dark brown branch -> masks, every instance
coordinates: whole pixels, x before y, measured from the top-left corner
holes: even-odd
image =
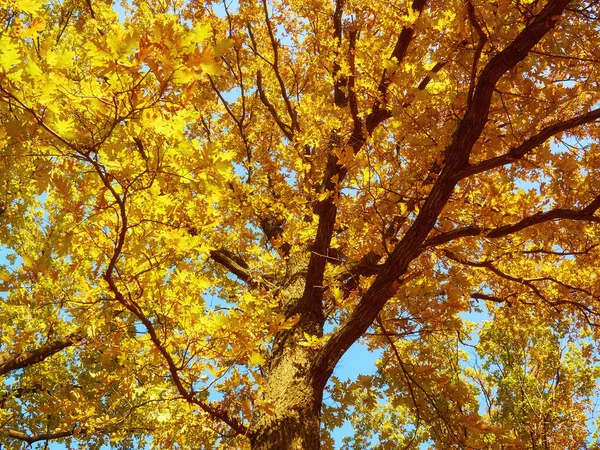
[[[58,46],[63,35],[69,24],[70,19],[73,15],[73,11],[69,10],[68,11],[61,13],[61,17],[59,23],[59,25],[60,29],[55,41],[55,45],[57,45]],[[94,18],[93,15],[92,18]]]
[[[67,147],[77,152],[80,151],[78,147],[61,136],[44,122],[43,118],[38,115],[34,109],[27,106],[18,98],[13,94],[5,89],[4,87],[0,86],[0,92],[6,97],[13,100],[16,104],[16,106],[31,115],[37,124],[48,133]],[[7,103],[12,105],[12,103],[8,102]]]
[[[356,96],[355,87],[355,75],[356,71],[355,64],[356,44],[358,37],[358,30],[351,30],[349,34],[349,60],[350,76],[347,81],[348,91],[348,101],[354,125],[353,134],[356,134],[362,131],[362,122],[359,117],[358,101]]]
[[[383,265],[377,265],[382,256],[376,252],[372,251],[362,257],[360,261],[350,264],[345,272],[338,276],[337,280],[341,282],[346,295],[347,295],[358,287],[361,275],[366,277],[375,275],[379,273]]]
[[[555,54],[547,52],[541,51],[535,51],[535,50],[530,53],[542,56],[546,56],[552,58],[556,58],[579,62],[596,64],[600,63],[600,59],[594,58],[577,57],[575,56]]]
[[[486,294],[480,293],[472,293],[470,297],[476,300],[484,300],[491,301],[497,303],[505,303],[510,306],[511,306],[511,302],[506,298],[502,298]]]
[[[94,19],[95,19],[95,13],[92,5],[91,0],[86,0],[86,5],[88,6],[90,13],[91,18]]]
[[[476,82],[477,68],[480,57],[484,46],[488,39],[480,24],[478,22],[475,16],[475,9],[471,0],[466,1],[467,14],[471,24],[476,31],[479,38],[473,59],[469,89],[467,97],[467,107],[470,106]]]
[[[420,90],[425,90],[427,86],[432,79],[434,75],[438,73],[446,64],[446,61],[442,61],[435,64],[434,66],[418,85],[417,89]],[[403,104],[404,108],[408,104]]]
[[[527,56],[529,52],[554,26],[569,3],[569,0],[550,0],[535,19],[505,48],[500,52],[492,57],[481,73],[474,92],[472,101],[454,136],[453,142],[446,152],[448,162],[452,165],[460,166],[468,164],[468,158],[473,145],[479,137],[487,121],[492,95],[499,79],[507,72],[513,68]]]
[[[600,244],[596,243],[588,246],[582,251],[554,251],[542,249],[537,249],[533,250],[523,251],[520,253],[527,254],[542,254],[562,256],[569,256],[582,255],[587,254],[595,248]]]
[[[250,273],[248,264],[241,258],[228,250],[222,249],[218,250],[211,250],[210,255],[211,259],[225,267],[232,273],[252,287],[263,287],[269,290],[277,287],[272,283],[262,279],[258,280],[254,279]]]
[[[273,61],[271,64],[280,88],[281,95],[284,101],[289,118],[290,116],[292,133],[299,130],[299,125],[297,121],[297,115],[290,101],[285,85],[279,69],[279,53],[278,48],[279,44],[275,37],[270,18],[268,13],[267,2],[266,0],[262,0],[263,9],[268,33],[273,53]]]
[[[507,153],[503,155],[473,164],[468,165],[466,168],[458,172],[458,175],[461,179],[508,164],[520,159],[552,137],[562,132],[596,121],[600,119],[600,108],[596,108],[586,113],[561,122],[559,122],[544,128],[535,135],[528,139],[518,146],[513,148]]]
[[[13,356],[7,352],[0,354],[0,375],[4,375],[12,371],[24,368],[38,363],[68,347],[73,346],[82,341],[83,337],[78,334],[71,334],[65,338],[56,340],[45,344],[34,350],[19,353]]]
[[[26,442],[30,445],[36,442],[43,441],[58,439],[71,436],[73,435],[73,430],[67,430],[58,432],[48,433],[44,433],[36,435],[30,435],[26,433],[20,431],[8,429],[0,429],[0,434],[4,435],[11,438]]]
[[[567,305],[574,307],[583,313],[584,317],[591,326],[592,324],[588,316],[598,316],[600,314],[583,303],[566,298],[562,298],[558,300],[549,300],[536,285],[535,283],[544,282],[551,282],[557,284],[565,289],[582,293],[592,298],[597,299],[590,291],[576,286],[569,285],[552,277],[523,278],[513,276],[501,270],[490,261],[475,261],[463,260],[457,257],[451,251],[444,251],[445,255],[449,258],[461,264],[473,267],[484,268],[490,271],[499,277],[509,281],[526,287],[537,297],[543,302],[550,306],[558,312],[558,306]],[[485,294],[471,294],[472,298],[496,301],[492,295],[485,298]]]
[[[123,248],[128,227],[128,221],[125,202],[127,198],[117,193],[109,180],[101,165],[86,155],[88,161],[94,168],[104,185],[110,192],[118,206],[118,213],[120,221],[120,229],[117,233],[118,237],[108,264],[103,277],[115,299],[142,322],[148,333],[151,341],[164,359],[167,364],[171,379],[180,395],[188,402],[196,405],[213,418],[221,421],[230,426],[236,433],[245,435],[248,431],[246,427],[220,407],[209,404],[200,399],[192,392],[185,388],[183,381],[179,374],[179,370],[171,354],[157,333],[153,324],[140,307],[133,299],[125,297],[118,287],[113,277],[116,270],[116,265]]]
[[[448,232],[442,233],[426,240],[423,245],[424,248],[442,245],[459,238],[473,236],[480,236],[490,239],[494,239],[504,237],[518,232],[526,228],[546,222],[557,220],[568,220],[600,222],[600,217],[594,215],[596,211],[600,208],[600,196],[597,196],[589,205],[582,209],[569,209],[559,208],[543,212],[539,212],[516,223],[495,228],[489,228],[474,226],[470,226],[453,230]]]
[[[179,374],[179,370],[172,356],[159,337],[152,323],[139,306],[131,299],[126,299],[117,286],[113,277],[117,261],[121,255],[127,229],[127,217],[124,198],[117,193],[99,164],[92,159],[88,159],[96,171],[105,187],[109,190],[119,207],[119,216],[121,223],[121,228],[118,234],[118,238],[108,265],[103,277],[116,300],[139,319],[146,329],[153,344],[165,360],[172,380],[180,394],[189,402],[198,406],[212,417],[220,420],[227,424],[235,431],[241,434],[245,434],[247,430],[245,426],[241,425],[235,418],[231,418],[226,412],[199,399],[191,392],[186,389]]]
[[[380,270],[382,266],[376,265],[381,258],[381,256],[377,252],[371,251],[362,257],[361,260],[354,264],[351,264],[348,271],[341,276],[345,278],[352,276],[369,276],[376,275]]]
[[[310,309],[313,314],[323,317],[321,301],[322,297],[324,272],[327,260],[323,255],[327,255],[331,242],[336,221],[337,209],[334,203],[335,193],[339,192],[339,187],[347,173],[347,168],[341,164],[333,152],[330,151],[322,184],[322,190],[331,193],[327,198],[315,205],[315,212],[319,217],[319,221],[307,272],[306,285],[302,300],[306,310]],[[369,135],[384,119],[390,118],[390,113],[384,105],[387,94],[387,89],[391,81],[385,68],[379,87],[380,98],[375,101],[372,111],[366,118],[366,130]],[[404,28],[401,33],[390,59],[394,58],[400,63],[405,56],[414,31],[412,28]],[[348,141],[347,145],[356,155],[363,146],[367,138],[360,120],[355,120],[353,132]],[[426,0],[413,0],[413,10],[419,12],[423,10]],[[356,103],[353,107],[353,114],[358,114]]]
[[[412,198],[405,204],[406,208],[404,215],[395,215],[384,231],[384,243],[386,239],[394,238],[405,222],[409,214],[413,213],[420,199]],[[423,187],[433,184],[440,172],[442,168],[439,162],[437,160],[432,163],[426,176],[421,185]],[[435,74],[439,72],[447,63],[443,61],[436,64],[420,83],[417,88],[419,90],[425,90],[427,86]],[[412,104],[412,100],[408,100],[403,103],[403,107],[406,108]]]
[[[558,285],[567,290],[578,292],[586,295],[592,298],[598,298],[592,292],[586,289],[568,284],[550,276],[530,278],[514,277],[502,271],[495,266],[492,261],[473,261],[460,259],[455,254],[448,250],[445,250],[444,253],[448,258],[463,265],[487,269],[498,276],[510,281],[520,283],[525,285],[533,290],[532,283],[543,282],[550,282]]]
[[[334,104],[339,107],[345,107],[348,103],[348,99],[343,89],[347,86],[347,78],[339,75],[341,67],[336,58],[333,64],[332,77],[334,81]],[[337,41],[338,48],[341,47],[342,39],[342,19],[344,0],[336,0],[335,4],[335,8],[333,16],[334,33],[334,37]],[[339,51],[337,52],[337,57],[339,57]]]
[[[247,435],[248,429],[235,418],[230,416],[220,405],[216,406],[205,402],[197,398],[194,393],[187,390],[184,386],[177,367],[171,355],[158,336],[152,323],[135,302],[126,299],[118,288],[113,277],[116,270],[117,262],[121,256],[128,227],[126,208],[126,192],[122,195],[118,194],[103,167],[91,157],[89,152],[74,145],[63,138],[46,125],[33,109],[29,108],[11,93],[0,87],[0,92],[16,102],[20,108],[32,115],[35,120],[44,130],[80,155],[82,159],[91,164],[106,189],[111,193],[118,207],[118,215],[120,222],[117,232],[117,240],[115,244],[103,277],[116,300],[139,319],[147,330],[152,342],[164,358],[167,363],[171,377],[179,393],[189,402],[196,405],[210,416],[223,422],[228,425],[238,434]],[[2,374],[39,362],[75,342],[65,345],[68,341],[60,341],[37,350],[19,355],[14,359],[9,356],[0,363],[0,370],[3,370]],[[19,432],[8,430],[15,438],[25,440],[35,438]],[[118,122],[117,119],[104,138],[96,144],[96,148],[106,140]],[[74,334],[67,339],[75,339]],[[5,435],[7,430],[2,431]]]
[[[259,69],[257,72],[257,88],[261,102],[266,106],[269,112],[277,124],[280,129],[284,134],[288,140],[293,141],[293,131],[291,126],[287,124],[282,121],[273,105],[270,102],[266,96],[262,83],[262,73]]]
[[[37,394],[43,391],[50,392],[49,390],[44,389],[40,383],[34,383],[33,385],[24,387],[20,387],[12,388],[8,390],[4,391],[0,391],[0,409],[6,409],[6,404],[9,399],[22,399],[25,395]]]
[[[221,249],[219,250],[211,250],[210,255],[212,259],[222,265],[239,278],[246,282],[249,281],[250,277],[248,270],[249,266],[243,259],[228,250]]]
[[[391,335],[384,326],[383,322],[379,316],[376,317],[376,322],[381,329],[392,350],[398,364],[401,369],[409,390],[409,393],[412,400],[416,418],[417,419],[416,428],[418,429],[420,421],[422,420],[419,405],[413,385],[417,387],[423,394],[435,411],[438,417],[446,426],[450,434],[458,444],[461,440],[450,424],[446,415],[439,407],[435,399],[425,388],[421,383],[416,380],[414,376],[410,374],[406,367],[407,364],[403,361]]]
[[[417,420],[416,428],[419,429],[419,424],[421,420],[419,407],[417,405],[420,403],[418,402],[411,382],[411,378],[408,372],[396,346],[394,341],[391,336],[391,334],[385,327],[379,315],[378,314],[376,321],[382,331],[382,333],[385,337],[393,352],[405,378],[409,391],[410,396],[413,402],[415,410],[416,422]]]
[[[388,95],[388,89],[391,82],[389,71],[384,69],[378,88],[378,97],[365,121],[365,127],[369,136],[379,124],[390,117],[392,113],[387,109]],[[389,60],[395,59],[399,63],[403,60],[407,53],[409,45],[412,40],[414,32],[414,28],[405,26],[401,31]],[[427,0],[414,0],[412,4],[412,10],[421,14],[426,4]]]
[[[198,398],[194,393],[190,391],[184,386],[183,381],[179,374],[179,369],[172,356],[163,343],[150,319],[146,316],[139,305],[130,299],[126,299],[117,287],[112,278],[105,277],[110,289],[116,300],[139,319],[146,329],[151,341],[166,362],[171,379],[180,395],[188,402],[197,406],[203,411],[213,418],[221,421],[231,427],[232,430],[241,435],[247,435],[248,429],[235,418],[230,416],[221,406],[208,403]]]
[[[561,281],[553,277],[547,276],[545,277],[541,277],[530,280],[538,282],[542,281],[546,281],[557,284],[566,290],[574,292],[578,292],[586,295],[597,300],[598,296],[593,294],[590,290],[576,286],[571,285]]]

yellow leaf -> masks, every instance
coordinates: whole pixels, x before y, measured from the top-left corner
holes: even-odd
[[[76,54],[72,51],[67,49],[65,49],[59,52],[55,51],[51,51],[46,55],[46,60],[50,66],[58,68],[64,68],[69,66]]]
[[[161,411],[157,414],[156,419],[158,423],[165,423],[170,420],[171,416],[171,412],[170,411],[165,409],[166,410]]]
[[[190,36],[192,43],[202,43],[213,34],[212,33],[211,26],[208,24],[201,23],[196,25],[195,29],[192,32]]]
[[[213,48],[213,52],[215,56],[220,56],[227,52],[233,45],[234,41],[230,39],[225,39],[221,41]]]
[[[35,260],[32,258],[26,255],[22,255],[23,265],[29,268],[33,267],[35,263]]]
[[[4,71],[8,71],[15,65],[21,63],[22,57],[17,42],[13,39],[6,35],[2,35],[0,38],[0,68]]]
[[[251,419],[252,415],[251,403],[249,399],[243,399],[241,403],[242,413],[247,420]]]
[[[199,76],[194,72],[186,68],[180,68],[173,73],[172,80],[173,84],[187,85],[193,82]]]
[[[38,36],[41,32],[45,30],[46,26],[46,21],[37,17],[29,24],[29,26],[20,32],[20,36],[24,38],[34,38]]]
[[[65,119],[57,119],[52,125],[53,130],[60,136],[66,139],[73,137],[76,131],[75,128],[75,124],[72,118],[69,117]]]
[[[35,15],[37,13],[42,9],[44,1],[39,0],[17,0],[18,10],[24,13],[33,14]]]
[[[261,353],[255,352],[250,355],[249,359],[249,363],[252,365],[260,365],[264,364],[266,360],[264,356]]]
[[[221,75],[224,73],[220,66],[215,63],[211,63],[207,64],[200,64],[201,69],[202,68],[203,72],[209,75]]]

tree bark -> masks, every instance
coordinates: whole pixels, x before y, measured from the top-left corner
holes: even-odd
[[[323,333],[324,317],[320,298],[309,298],[305,296],[307,262],[305,257],[296,256],[288,258],[286,279],[284,283],[282,309],[288,318],[298,316],[298,321],[292,329],[281,331],[276,337],[273,343],[265,389],[264,400],[269,407],[269,412],[264,412],[250,430],[251,449],[256,450],[320,450],[320,432],[321,408],[323,391],[315,383],[314,363],[317,350],[308,345],[307,336],[322,337]]]
[[[251,450],[320,450],[320,400],[317,406],[313,395],[308,394],[301,387],[298,392],[291,393],[280,405],[284,408],[271,415],[265,414],[258,423],[255,429],[255,433],[251,441]],[[301,403],[300,399],[306,399],[306,404]]]
[[[292,332],[292,336],[282,337],[285,342],[279,347],[282,351],[272,361],[266,388],[266,401],[271,407],[270,413],[264,413],[251,431],[251,445],[253,450],[318,450],[320,446],[320,414],[322,399],[322,390],[316,388],[311,368],[315,351],[309,348],[299,345],[300,333]]]
[[[289,417],[274,419],[268,423],[268,427],[264,429],[264,433],[258,435],[256,440],[252,440],[251,450],[316,450],[320,449],[319,425],[318,418],[308,417],[294,418]]]

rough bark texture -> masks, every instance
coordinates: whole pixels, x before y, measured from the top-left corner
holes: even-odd
[[[285,296],[288,300],[284,305],[286,316],[291,317],[299,313],[300,320],[292,330],[281,332],[274,341],[266,389],[266,401],[272,405],[272,414],[264,414],[251,430],[251,442],[253,450],[316,450],[320,448],[320,413],[322,398],[322,390],[315,388],[313,366],[316,351],[303,345],[304,333],[313,336],[323,336],[324,315],[320,309],[311,310],[305,297],[306,273],[306,262],[292,257],[288,261],[288,274],[284,290]]]
[[[64,338],[49,342],[33,350],[11,355],[7,352],[0,354],[0,375],[4,375],[12,371],[20,369],[38,363],[68,347],[75,345],[83,339],[82,335],[72,334]]]
[[[273,403],[273,415],[264,414],[253,429],[252,450],[316,450],[320,448],[320,413],[322,393],[314,388],[311,374],[306,372],[306,368],[310,366],[313,356],[311,350],[297,346],[294,351],[285,353],[270,374],[267,389],[267,399]]]

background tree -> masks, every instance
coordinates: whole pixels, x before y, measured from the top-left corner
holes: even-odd
[[[480,371],[474,372],[474,377],[484,393],[487,412],[492,422],[516,433],[527,448],[548,449],[568,448],[572,449],[587,448],[588,430],[586,426],[586,400],[594,395],[595,383],[598,377],[598,367],[596,359],[592,354],[588,337],[581,336],[565,323],[558,323],[554,326],[539,326],[535,317],[506,316],[503,311],[497,311],[496,322],[505,321],[507,326],[500,328],[487,323],[481,335],[478,351],[485,358]],[[491,389],[496,391],[493,395]]]
[[[411,2],[336,1],[126,2],[119,18],[111,2],[4,0],[0,14],[0,165],[0,240],[6,260],[0,273],[2,291],[0,441],[12,449],[57,440],[71,445],[170,448],[314,449],[332,446],[330,431],[349,417],[358,431],[346,447],[417,448],[424,442],[435,448],[585,448],[597,365],[598,266],[600,179],[598,59],[599,2],[558,0]],[[376,375],[346,382],[331,376],[342,355],[359,339],[383,353]],[[466,350],[474,327],[459,314],[478,308],[490,316],[477,345],[482,367],[469,369]]]

